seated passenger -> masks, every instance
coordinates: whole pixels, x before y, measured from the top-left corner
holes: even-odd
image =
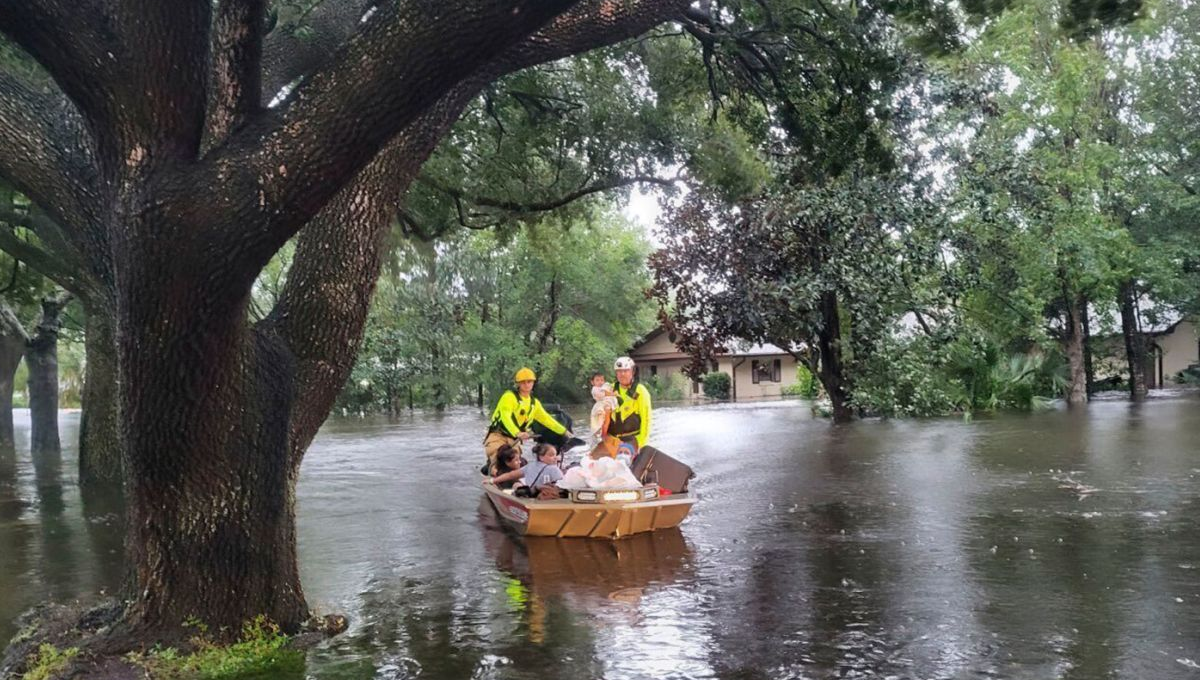
[[[558,466],[558,452],[555,446],[545,443],[540,443],[534,447],[534,453],[538,458],[524,468],[524,482],[531,490],[536,497],[542,488],[554,485],[565,477],[562,471]],[[548,491],[547,496],[551,496]]]
[[[492,475],[484,479],[485,483],[490,482],[502,489],[523,485],[524,469],[529,466],[523,466],[524,461],[521,456],[521,449],[519,445],[501,446],[497,453],[497,462],[490,471]]]

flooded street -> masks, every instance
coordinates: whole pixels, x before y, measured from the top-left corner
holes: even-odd
[[[308,601],[319,612],[346,612],[351,630],[309,654],[310,678],[857,678],[1199,678],[1200,657],[1200,395],[1183,392],[1136,406],[1120,400],[1098,400],[1082,410],[938,420],[868,421],[838,427],[809,417],[806,404],[791,402],[657,409],[651,442],[696,467],[701,500],[680,529],[614,542],[545,539],[513,540],[481,512],[477,470],[484,419],[477,411],[328,423],[305,459],[298,491],[301,565]],[[111,506],[79,496],[73,450],[34,465],[21,441],[15,460],[0,453],[0,639],[14,634],[13,617],[40,600],[87,596],[114,588],[122,576],[119,523]],[[74,447],[78,416],[63,415],[63,441]],[[18,437],[28,438],[27,415],[18,415]]]

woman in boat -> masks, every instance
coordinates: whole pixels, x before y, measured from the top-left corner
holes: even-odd
[[[485,483],[492,483],[503,490],[517,486],[524,485],[525,469],[521,455],[521,449],[519,445],[501,447],[498,451],[496,464],[490,467],[490,476],[484,479]]]
[[[524,482],[535,495],[544,487],[555,485],[564,478],[564,474],[558,465],[558,451],[556,447],[548,443],[539,443],[534,449],[535,461],[524,467]]]
[[[614,365],[618,382],[616,389],[617,408],[612,411],[607,431],[608,435],[635,446],[638,451],[646,444],[649,436],[651,417],[651,397],[646,387],[635,380],[634,375],[635,362],[628,356],[618,358]]]
[[[535,421],[556,434],[566,434],[566,428],[547,413],[538,399],[531,396],[537,375],[530,369],[525,367],[517,371],[514,377],[516,388],[508,390],[501,396],[493,412],[490,425],[483,444],[490,466],[495,464],[497,454],[501,447],[518,445],[532,436],[529,428]]]

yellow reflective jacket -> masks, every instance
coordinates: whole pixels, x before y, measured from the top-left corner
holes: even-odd
[[[531,397],[521,398],[515,390],[508,390],[500,398],[493,412],[489,432],[497,431],[515,438],[522,432],[527,430],[535,420],[556,434],[563,434],[566,428],[546,412],[538,399]]]
[[[647,388],[636,382],[630,385],[632,391],[618,384],[616,388],[618,407],[612,412],[608,434],[620,438],[635,436],[639,450],[646,445],[650,429],[651,415],[651,398]]]

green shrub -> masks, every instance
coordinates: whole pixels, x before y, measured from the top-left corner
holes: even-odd
[[[685,398],[686,383],[680,375],[676,374],[652,376],[641,381],[651,393],[652,400],[659,402],[680,401]]]
[[[820,385],[818,380],[807,366],[801,364],[797,364],[796,369],[796,382],[783,388],[782,393],[786,396],[795,396],[807,399],[815,399],[819,391]]]
[[[78,648],[69,648],[61,651],[51,644],[43,644],[39,647],[37,656],[30,659],[30,669],[22,676],[23,680],[49,680],[65,670],[70,663],[79,653]]]
[[[722,372],[712,372],[703,376],[703,384],[705,395],[711,398],[724,400],[730,398],[731,384],[731,379],[728,373]]]
[[[882,344],[877,354],[856,367],[855,386],[852,398],[855,405],[866,412],[886,416],[924,416],[1004,409],[1030,410],[1044,407],[1050,398],[1061,394],[1066,383],[1064,362],[1058,353],[1007,353],[981,336],[965,333],[947,342],[935,342],[924,336],[890,339]]]
[[[304,653],[288,647],[289,638],[262,615],[246,623],[238,640],[230,645],[220,645],[213,641],[202,624],[189,622],[199,633],[191,641],[195,651],[185,654],[174,648],[156,648],[144,654],[132,654],[127,660],[145,670],[148,677],[154,680],[248,680],[282,678],[303,678],[305,668]]]
[[[1200,365],[1192,365],[1181,371],[1175,376],[1174,381],[1180,384],[1191,385],[1200,385]]]

